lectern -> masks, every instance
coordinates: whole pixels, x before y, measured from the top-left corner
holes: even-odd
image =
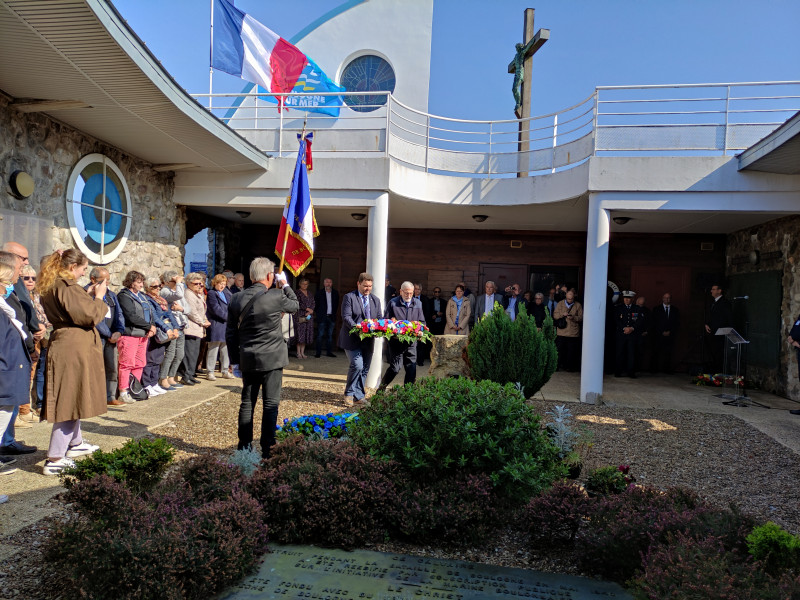
[[[749,341],[744,339],[733,327],[719,328],[714,334],[718,336],[724,336],[723,375],[723,388],[726,392],[717,396],[726,400],[723,404],[735,406],[746,406],[754,404],[764,408],[768,407],[753,400],[746,394],[744,384],[744,373],[742,373],[743,353]]]

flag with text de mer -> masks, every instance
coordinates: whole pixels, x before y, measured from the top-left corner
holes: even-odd
[[[300,144],[289,196],[283,214],[275,250],[278,257],[284,261],[286,267],[296,276],[313,260],[314,245],[314,237],[318,236],[319,232],[314,215],[313,204],[310,195],[306,164],[306,148],[313,138],[313,133],[298,135]]]
[[[255,84],[259,90],[268,93],[307,93],[344,92],[344,88],[334,83],[315,63],[296,47],[247,14],[237,9],[227,0],[214,0],[212,67],[240,77]],[[338,118],[341,96],[308,95],[288,98],[268,96],[263,99],[288,107],[311,112],[321,112]]]

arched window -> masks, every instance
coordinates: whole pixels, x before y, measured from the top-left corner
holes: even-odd
[[[395,74],[390,64],[383,58],[373,55],[364,55],[353,60],[343,70],[340,83],[348,92],[370,92],[375,91],[394,92],[396,81]],[[344,102],[353,110],[360,112],[372,112],[387,102],[387,95],[343,95]]]

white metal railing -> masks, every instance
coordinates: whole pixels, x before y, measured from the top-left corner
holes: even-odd
[[[265,152],[286,157],[297,152],[296,135],[304,126],[315,131],[314,152],[323,156],[359,156],[384,155],[415,168],[431,172],[478,177],[507,177],[520,173],[539,174],[571,168],[594,155],[716,155],[742,151],[770,133],[800,109],[800,81],[598,87],[590,97],[564,110],[523,120],[463,120],[428,114],[407,106],[386,92],[348,92],[344,101],[336,94],[199,94],[194,96],[208,103],[208,109]],[[293,108],[288,111],[278,111],[274,97],[289,97],[297,104],[335,96],[340,112],[338,117]]]

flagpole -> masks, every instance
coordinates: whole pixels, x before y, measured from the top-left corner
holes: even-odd
[[[283,248],[281,254],[281,259],[279,269],[279,273],[283,272],[285,257],[286,247],[287,247],[290,224],[287,220],[285,231],[285,234],[283,244]],[[301,134],[301,141],[305,140],[305,134],[308,116],[306,112],[304,120],[303,128]],[[291,184],[294,185],[294,179]]]
[[[213,92],[213,41],[214,17],[214,0],[210,0],[210,46],[209,79],[209,88],[208,109],[211,110],[213,100],[212,96]]]

